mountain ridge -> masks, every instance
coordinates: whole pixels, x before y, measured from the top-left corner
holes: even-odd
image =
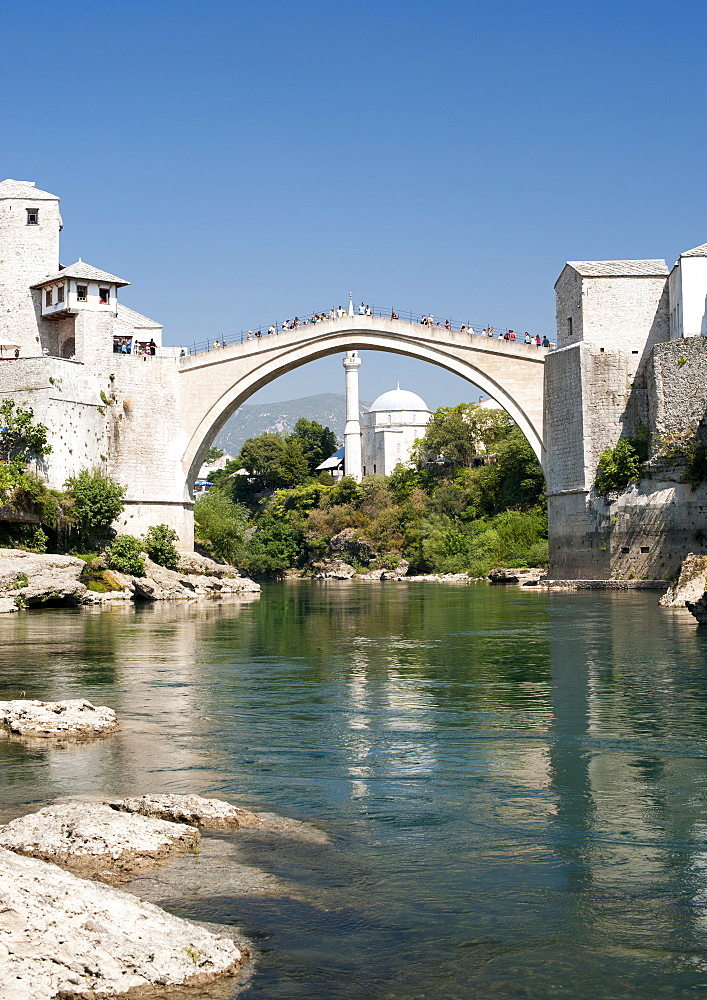
[[[245,440],[266,433],[288,434],[292,432],[298,419],[303,418],[315,421],[332,430],[342,443],[345,423],[346,396],[342,393],[322,393],[295,399],[259,404],[244,404],[232,415],[217,435],[214,444],[231,455],[237,455]],[[360,400],[359,409],[361,415],[370,408],[371,402]]]

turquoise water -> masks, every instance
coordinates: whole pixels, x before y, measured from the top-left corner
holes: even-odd
[[[5,819],[60,795],[195,791],[309,821],[329,833],[327,845],[238,835],[238,861],[275,876],[282,885],[273,895],[247,894],[205,869],[162,900],[181,915],[238,925],[259,949],[257,971],[241,996],[271,1000],[449,1000],[707,997],[707,634],[684,612],[660,609],[655,594],[535,593],[503,588],[297,582],[264,586],[261,600],[242,605],[169,605],[99,611],[50,610],[0,618],[0,697],[85,697],[118,710],[125,728],[106,740],[62,750],[0,740],[0,816]]]

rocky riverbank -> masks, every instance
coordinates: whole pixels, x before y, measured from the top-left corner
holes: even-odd
[[[702,554],[689,553],[682,562],[675,580],[670,586],[660,602],[664,607],[684,607],[695,617],[700,624],[707,624],[707,556]]]
[[[0,613],[10,613],[30,607],[93,605],[119,601],[141,601],[186,600],[201,597],[234,597],[246,599],[259,595],[261,586],[241,574],[239,570],[195,553],[182,556],[177,570],[169,570],[145,558],[146,575],[137,577],[108,570],[98,559],[89,567],[85,560],[66,555],[32,553],[17,549],[0,549]]]
[[[74,801],[56,803],[0,826],[0,998],[6,1000],[73,1000],[103,997],[152,996],[167,997],[175,988],[201,986],[221,977],[239,975],[250,958],[250,946],[227,928],[199,926],[170,914],[114,886],[162,865],[181,852],[199,852],[201,830],[237,831],[240,827],[323,845],[328,838],[313,827],[266,813],[255,813],[221,800],[192,795],[165,794],[110,800],[102,803]],[[276,887],[266,878],[257,879],[255,869],[234,876],[244,878],[244,892],[271,891]]]

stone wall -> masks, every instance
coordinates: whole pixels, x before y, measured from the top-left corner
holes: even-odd
[[[661,449],[662,440],[679,438],[686,433],[703,433],[707,428],[707,338],[690,337],[663,344],[656,348],[647,376],[648,401],[652,432],[652,454]]]
[[[61,489],[67,478],[78,473],[83,468],[98,468],[106,472],[109,447],[106,408],[100,396],[101,388],[98,379],[78,363],[59,359],[38,357],[0,360],[0,399],[10,399],[24,408],[30,407],[34,413],[35,420],[44,424],[50,429],[49,440],[53,451],[38,464],[37,469],[46,478],[50,488]]]
[[[685,479],[685,467],[664,445],[707,433],[707,342],[697,337],[656,345],[642,375],[631,384],[625,356],[600,354],[585,344],[551,353],[546,364],[546,405],[552,475],[548,481],[548,507],[552,578],[601,579],[670,579],[688,552],[707,552],[707,484],[692,487]],[[644,421],[651,432],[651,456],[640,484],[607,498],[597,496],[592,490],[599,455],[604,447],[615,445],[620,436],[637,436]],[[572,411],[578,398],[577,382],[581,382],[581,417]],[[579,441],[584,441],[584,466],[579,465]]]

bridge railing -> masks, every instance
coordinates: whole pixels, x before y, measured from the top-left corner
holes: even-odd
[[[228,346],[279,334],[284,331],[301,328],[329,319],[329,313],[319,314],[315,313],[278,322],[232,333],[187,345],[181,348],[182,356],[189,356],[215,350],[220,350]],[[392,307],[368,306],[369,312],[360,312],[358,307],[354,307],[354,317],[368,315],[390,319],[396,318],[411,323],[420,324],[431,319],[433,327],[455,331],[463,330],[470,334],[489,337],[488,330],[492,329],[492,337],[503,339],[506,334],[513,331],[508,328],[498,328],[469,321],[464,322],[450,317],[436,318],[409,310],[396,310]],[[523,343],[524,334],[516,334],[515,343]],[[348,310],[339,321],[349,320]]]

